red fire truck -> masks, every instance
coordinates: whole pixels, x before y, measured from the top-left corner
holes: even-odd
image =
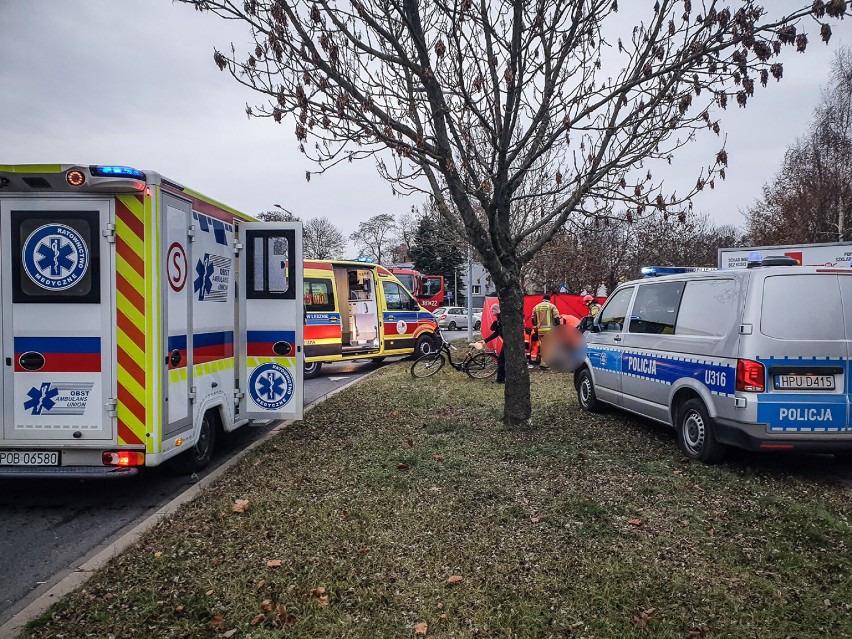
[[[400,264],[389,267],[391,272],[417,299],[421,306],[432,312],[445,303],[445,294],[444,277],[439,275],[424,275],[414,269],[414,264]]]

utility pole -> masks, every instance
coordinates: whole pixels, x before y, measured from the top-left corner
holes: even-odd
[[[468,317],[467,332],[467,338],[468,342],[473,342],[473,324],[472,285],[472,257],[471,246],[468,242],[467,251],[467,267],[468,281],[467,288],[468,292],[467,297],[467,313]]]

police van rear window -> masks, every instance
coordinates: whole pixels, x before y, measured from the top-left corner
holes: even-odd
[[[789,340],[821,341],[841,340],[845,339],[845,332],[840,291],[837,276],[833,275],[807,274],[792,274],[788,275],[769,276],[764,280],[760,327],[763,334],[770,337]]]

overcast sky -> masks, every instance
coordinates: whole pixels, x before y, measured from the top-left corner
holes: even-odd
[[[232,39],[242,52],[250,40],[244,27],[166,0],[0,0],[0,163],[42,163],[123,164],[156,171],[245,212],[255,214],[279,204],[304,218],[325,215],[350,234],[360,221],[379,213],[402,213],[423,199],[393,197],[390,186],[378,178],[371,161],[343,165],[307,183],[304,172],[313,168],[298,151],[291,123],[276,125],[268,120],[246,119],[245,104],[256,97],[217,69],[212,60],[213,47],[227,48]],[[746,110],[730,106],[721,123],[728,133],[729,179],[695,199],[696,209],[708,212],[716,223],[742,224],[739,212],[760,194],[761,185],[778,170],[785,148],[806,130],[835,47],[852,42],[852,19],[836,26],[830,47],[820,43],[818,29],[808,24],[810,44],[805,56],[787,48],[783,81],[758,90]],[[674,166],[655,170],[657,177],[695,176],[698,163],[708,163],[720,146],[712,134],[677,157]],[[766,5],[779,12],[801,5],[805,0],[766,0]]]

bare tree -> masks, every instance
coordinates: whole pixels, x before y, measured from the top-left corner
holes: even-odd
[[[326,217],[309,218],[305,223],[303,230],[303,250],[305,258],[323,260],[340,259],[346,247],[346,240],[341,230]]]
[[[269,222],[284,222],[299,221],[302,219],[286,209],[281,208],[280,210],[270,210],[262,212],[257,215],[258,219]]]
[[[398,244],[396,234],[396,224],[393,214],[380,214],[370,218],[366,221],[360,223],[358,229],[350,235],[350,239],[355,243],[361,255],[370,257],[377,263],[381,264],[384,258],[389,258],[392,247]]]
[[[820,103],[815,110],[814,119],[808,133],[787,150],[781,170],[773,181],[763,187],[763,197],[745,212],[747,226],[755,244],[778,244],[811,242],[844,241],[852,238],[852,50],[842,46],[836,53],[827,84],[823,90]]]
[[[847,9],[845,0],[815,1],[786,16],[771,16],[753,0],[742,0],[731,9],[714,0],[707,0],[695,11],[692,0],[659,0],[629,7],[629,17],[618,16],[618,0],[464,0],[425,2],[414,0],[352,0],[348,3],[313,0],[182,0],[249,25],[256,44],[246,53],[214,51],[214,62],[241,83],[265,96],[264,104],[246,108],[248,115],[295,123],[295,134],[301,149],[321,173],[340,163],[371,156],[397,192],[428,191],[448,226],[464,233],[493,278],[502,302],[507,370],[504,422],[527,425],[532,411],[523,345],[522,267],[574,216],[612,216],[616,206],[637,217],[655,210],[665,213],[687,203],[691,195],[724,174],[728,154],[722,148],[695,177],[694,187],[678,194],[662,190],[662,181],[648,170],[655,159],[667,162],[701,130],[721,131],[715,113],[732,99],[744,107],[758,85],[783,75],[781,64],[772,60],[786,43],[804,51],[809,38],[795,25],[805,15],[842,17]],[[821,34],[827,41],[831,28],[824,23]],[[539,200],[538,207],[521,206],[526,200]]]

